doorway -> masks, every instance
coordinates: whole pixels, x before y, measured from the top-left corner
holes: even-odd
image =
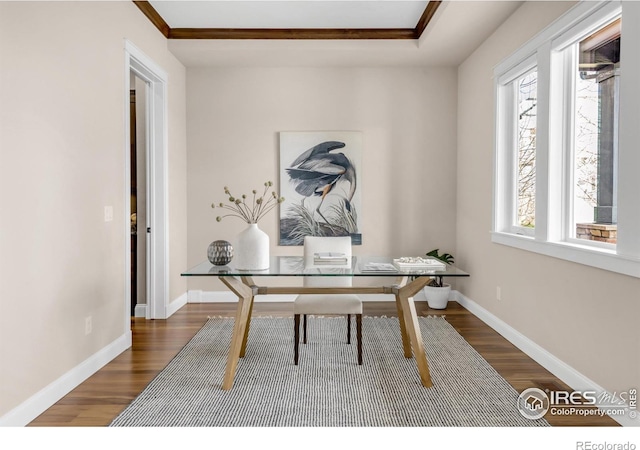
[[[147,204],[146,143],[146,109],[147,83],[132,72],[130,85],[130,188],[131,240],[131,272],[131,316],[145,317],[147,282],[146,270],[147,264],[146,240],[147,220]]]
[[[132,221],[131,217],[132,211],[132,153],[131,98],[131,91],[139,78],[145,87],[136,92],[135,100],[136,122],[136,178],[135,183],[136,239],[136,263],[140,262],[144,254],[145,260],[145,282],[140,281],[140,268],[136,266],[136,304],[134,313],[149,319],[165,319],[168,315],[168,248],[167,135],[167,83],[168,77],[165,71],[129,41],[125,39],[125,90],[127,109],[125,116],[126,188],[125,192],[126,230],[127,235],[131,235]],[[125,326],[131,329],[132,289],[132,239],[126,239],[125,252]],[[137,135],[144,128],[144,153],[140,148],[141,136]],[[144,295],[146,303],[141,304],[140,291],[141,284],[145,286]],[[143,254],[139,251],[141,240],[146,244]],[[144,226],[142,226],[140,214],[146,212]],[[143,153],[146,159],[141,165],[140,157]],[[142,195],[140,190],[143,185],[147,191]],[[144,183],[140,178],[144,172],[146,176]],[[144,117],[144,127],[140,125],[141,117]],[[139,97],[144,92],[144,101]],[[139,203],[146,200],[144,207]],[[140,165],[147,170],[141,171]]]

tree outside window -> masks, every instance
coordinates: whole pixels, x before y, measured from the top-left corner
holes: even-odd
[[[537,71],[532,71],[518,80],[518,145],[517,168],[517,210],[516,225],[531,228],[535,227],[535,199],[536,147],[537,107]]]

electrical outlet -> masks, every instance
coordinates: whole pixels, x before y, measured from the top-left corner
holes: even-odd
[[[85,335],[89,335],[92,331],[92,316],[87,316],[85,319]]]
[[[499,286],[497,286],[496,291],[496,299],[499,301],[501,301],[501,287]]]

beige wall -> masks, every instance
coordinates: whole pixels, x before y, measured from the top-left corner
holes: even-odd
[[[627,390],[640,384],[640,370],[638,360],[640,354],[637,321],[640,316],[640,279],[617,274],[496,244],[491,243],[493,135],[493,67],[569,8],[571,3],[547,2],[528,2],[518,10],[459,67],[458,78],[457,249],[458,263],[473,275],[459,286],[465,295],[578,371],[611,392]],[[496,286],[501,286],[501,301],[496,300]]]
[[[261,186],[264,181],[271,180],[278,185],[278,131],[354,130],[363,132],[363,155],[359,186],[362,190],[362,209],[359,213],[362,225],[363,245],[354,247],[354,254],[422,255],[435,246],[455,253],[455,215],[456,69],[310,68],[261,68],[223,69],[189,68],[187,73],[188,161],[188,257],[190,266],[205,260],[207,247],[215,239],[231,240],[246,226],[238,219],[228,218],[219,223],[215,219],[218,212],[210,208],[211,203],[225,201],[224,186],[239,194]],[[278,247],[277,215],[274,211],[260,222],[260,227],[269,234],[272,254],[301,254],[301,247]],[[189,289],[225,290],[216,280],[193,280],[189,281]]]
[[[187,285],[178,275],[186,264],[186,202],[185,69],[167,50],[166,40],[149,22],[132,2],[1,2],[0,7],[1,112],[0,137],[0,417],[126,333],[125,306],[125,239],[129,238],[125,225],[125,140],[124,115],[129,103],[125,104],[124,39],[129,39],[169,74],[169,199],[171,240],[170,253],[170,299],[183,294]],[[106,223],[103,219],[104,206],[113,205],[114,221]],[[85,316],[93,317],[93,332],[85,337]]]

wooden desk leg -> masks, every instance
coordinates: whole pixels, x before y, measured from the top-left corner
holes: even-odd
[[[398,294],[396,292],[395,298],[397,311],[401,334],[404,353],[405,358],[412,358],[413,354],[412,355],[411,345],[407,334],[403,310]],[[397,283],[399,288],[403,287],[407,283],[408,277],[401,277]]]
[[[403,311],[403,315],[406,328],[411,344],[422,384],[426,387],[431,387],[432,383],[425,351],[414,302],[412,297],[425,285],[426,281],[423,277],[415,280],[407,286],[399,287],[396,291],[396,300],[400,305]]]
[[[245,329],[245,332],[240,353],[240,357],[245,357],[247,343],[251,321],[254,299],[255,296],[252,295],[250,308],[249,310],[248,317]],[[241,279],[243,283],[247,286],[251,288],[255,285],[251,277],[247,277],[243,276]]]
[[[232,389],[236,369],[241,353],[246,334],[246,329],[250,320],[250,315],[254,298],[253,289],[245,285],[238,280],[232,277],[220,277],[220,280],[232,291],[238,296],[239,300],[231,341],[222,388],[226,390]]]
[[[249,331],[251,321],[253,305],[254,303],[254,298],[252,295],[250,302],[249,310],[246,322],[245,330],[244,335],[242,342],[240,354],[241,359],[245,356],[246,350]]]

